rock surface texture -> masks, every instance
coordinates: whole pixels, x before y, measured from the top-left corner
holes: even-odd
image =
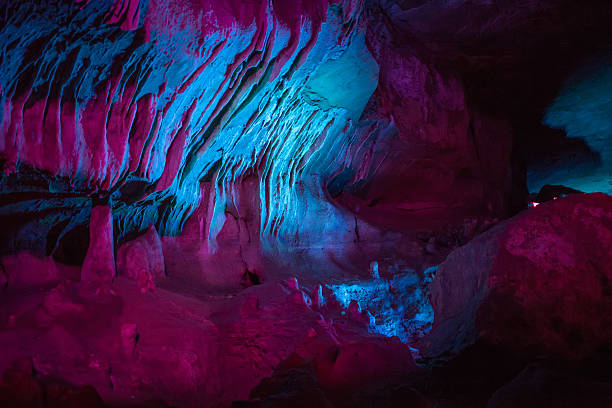
[[[117,273],[128,277],[138,282],[141,289],[146,290],[154,288],[155,283],[165,279],[165,266],[161,240],[154,227],[150,226],[144,234],[133,240],[127,242],[118,249],[117,254]]]
[[[577,194],[543,204],[498,225],[452,253],[439,267],[432,284],[431,297],[435,318],[426,354],[436,357],[448,352],[457,353],[476,342],[488,343],[519,354],[555,354],[570,358],[576,358],[591,355],[612,344],[612,317],[608,312],[612,307],[612,253],[609,248],[612,237],[612,198],[604,194]]]
[[[112,208],[108,205],[99,205],[92,207],[89,225],[90,225],[89,247],[83,262],[81,278],[82,281],[89,281],[110,282],[114,279],[116,272],[114,252],[113,225]]]
[[[607,0],[27,0],[3,0],[0,11],[0,406],[13,406],[274,407],[401,407],[610,406],[612,354],[612,233],[610,104],[612,92],[608,49],[612,49],[612,8]]]
[[[89,196],[101,193],[111,195],[115,240],[122,241],[153,224],[160,235],[178,235],[201,202],[207,202],[205,237],[211,254],[223,244],[216,240],[233,222],[227,214],[243,219],[235,204],[258,198],[257,217],[250,226],[269,247],[314,246],[358,240],[390,240],[386,232],[445,228],[447,224],[460,225],[467,216],[490,217],[507,215],[513,182],[510,159],[512,144],[511,129],[505,120],[492,117],[469,105],[462,76],[440,69],[417,54],[399,51],[385,39],[392,28],[379,24],[380,32],[373,33],[366,4],[356,0],[302,2],[213,0],[183,1],[162,0],[107,2],[58,2],[44,6],[34,2],[6,1],[1,40],[3,72],[0,76],[2,177],[2,214],[9,221],[3,237],[14,251],[23,249],[58,258],[68,251],[78,264],[87,246],[65,248],[86,230],[91,210]]]

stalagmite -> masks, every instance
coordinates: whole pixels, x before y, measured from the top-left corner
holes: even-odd
[[[108,283],[112,282],[116,274],[114,250],[112,209],[107,197],[97,197],[92,200],[92,207],[89,225],[89,233],[90,241],[82,268],[81,277],[81,282],[91,282]]]

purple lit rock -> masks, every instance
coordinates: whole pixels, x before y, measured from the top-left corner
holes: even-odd
[[[518,401],[515,396],[556,382],[557,376],[524,367],[533,356],[553,355],[561,366],[612,345],[610,289],[611,204],[608,195],[582,195],[558,199],[495,225],[524,209],[529,155],[539,148],[554,157],[562,144],[549,144],[541,119],[566,77],[591,52],[610,48],[612,9],[605,1],[512,0],[3,0],[0,13],[0,369],[0,405],[97,406],[137,406],[225,407],[240,399],[250,406],[282,405],[459,407]],[[597,186],[607,186],[608,86],[585,72],[587,79],[558,100],[548,123],[575,139],[567,150],[569,159],[578,145],[596,165]],[[492,369],[484,375],[473,352],[494,349],[484,360]],[[521,354],[509,370],[498,362]],[[541,165],[565,171],[554,178],[568,178],[568,167]]]
[[[316,361],[317,373],[319,380],[324,387],[337,390],[356,389],[361,386],[371,386],[377,384],[385,384],[414,372],[415,365],[408,348],[396,339],[381,341],[360,339],[357,343],[349,341],[335,348],[328,350],[325,354],[319,355]]]
[[[602,194],[577,194],[542,204],[496,226],[450,254],[446,261],[440,265],[432,284],[431,297],[435,315],[432,331],[424,342],[426,355],[436,356],[456,354],[474,343],[494,345],[520,354],[543,353],[574,358],[586,356],[612,342],[612,316],[608,312],[612,307],[611,287],[612,277],[612,253],[609,249],[612,243],[612,197]]]
[[[20,288],[33,287],[57,283],[65,279],[78,280],[80,276],[79,268],[58,264],[50,257],[38,257],[30,253],[24,251],[13,255],[6,256],[2,258],[2,268],[0,268],[0,282],[2,282],[2,288]]]
[[[165,278],[165,267],[161,241],[154,227],[150,226],[144,234],[131,241],[127,242],[120,247],[117,252],[117,271],[118,275],[126,276],[138,282],[139,286],[144,290],[148,290],[157,282]]]
[[[85,282],[110,282],[114,279],[115,273],[114,243],[113,236],[113,225],[112,210],[109,205],[97,205],[92,208],[90,220],[90,240],[89,247],[82,268],[81,280]]]

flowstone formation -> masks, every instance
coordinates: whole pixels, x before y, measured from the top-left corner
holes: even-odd
[[[342,154],[346,137],[377,84],[378,67],[365,46],[359,3],[306,2],[289,7],[264,1],[250,3],[149,1],[109,2],[59,2],[45,6],[17,1],[6,4],[3,25],[2,117],[3,193],[12,198],[2,213],[27,213],[36,205],[44,209],[66,226],[52,238],[60,239],[73,228],[92,193],[107,192],[112,197],[114,219],[119,235],[141,230],[153,222],[161,233],[176,235],[200,201],[200,183],[208,180],[213,186],[214,206],[210,222],[209,238],[212,246],[235,196],[235,185],[252,172],[260,176],[261,233],[283,236],[298,232],[295,217],[304,216],[306,202],[316,212],[323,194],[310,179],[325,172],[333,158]],[[17,231],[15,240],[27,240],[27,232]]]
[[[6,3],[2,26],[3,71],[1,76],[3,195],[2,214],[9,221],[3,237],[11,251],[26,249],[42,255],[67,256],[72,264],[82,263],[92,195],[109,194],[117,244],[153,224],[161,235],[177,236],[200,203],[208,203],[204,236],[210,252],[218,250],[217,238],[238,206],[243,184],[254,176],[257,218],[249,228],[257,231],[266,248],[324,246],[336,242],[388,240],[385,232],[400,212],[432,213],[442,221],[423,223],[424,228],[461,224],[465,216],[499,216],[508,212],[510,139],[504,124],[493,121],[467,106],[460,77],[442,73],[417,58],[401,55],[367,28],[365,6],[360,1],[298,2],[289,6],[282,2],[176,1],[59,2],[46,5],[17,1]],[[478,157],[478,151],[498,146],[498,153],[487,162]],[[431,159],[440,152],[448,156],[444,161]],[[492,165],[501,161],[508,164],[497,171]],[[428,107],[427,112],[417,113],[419,103]],[[369,223],[384,229],[372,232]],[[387,183],[405,186],[398,190]],[[82,237],[80,247],[72,243]]]

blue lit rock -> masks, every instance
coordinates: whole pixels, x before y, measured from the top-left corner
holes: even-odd
[[[389,337],[398,337],[403,343],[414,344],[429,332],[434,318],[434,312],[428,298],[429,294],[429,286],[437,268],[433,267],[424,271],[424,279],[412,270],[396,274],[390,279],[380,279],[347,283],[329,286],[339,304],[350,311],[353,303],[372,315],[374,320],[370,326],[370,331]]]
[[[336,142],[359,116],[377,82],[377,65],[366,49],[359,8],[349,4],[305,6],[312,18],[294,19],[300,9],[288,10],[262,2],[253,5],[253,14],[234,16],[214,1],[200,11],[195,4],[176,8],[169,2],[131,1],[125,12],[130,17],[116,16],[107,3],[95,2],[41,6],[14,1],[7,4],[12,16],[0,40],[4,53],[2,65],[10,68],[0,74],[3,107],[1,119],[4,177],[10,177],[26,165],[34,169],[35,191],[86,195],[95,190],[111,191],[115,202],[112,215],[121,235],[154,224],[163,235],[177,234],[200,201],[200,180],[211,179],[216,193],[208,237],[214,249],[214,242],[225,221],[225,208],[234,198],[234,186],[248,173],[257,173],[260,180],[262,234],[276,236],[296,233],[295,218],[324,204],[317,203],[323,194],[316,178],[342,146]],[[5,212],[19,212],[33,203],[18,197]],[[2,182],[4,193],[22,192],[25,187]],[[295,191],[304,183],[312,183],[313,193]],[[329,81],[342,71],[345,82]],[[54,207],[64,204],[42,201],[40,205]],[[330,102],[314,102],[315,94]],[[350,23],[351,31],[342,27]]]
[[[568,138],[583,140],[591,150],[592,156],[582,160],[575,154],[568,160],[560,161],[550,167],[533,171],[529,178],[531,191],[538,191],[544,184],[560,184],[589,193],[598,192],[612,193],[612,125],[609,114],[612,103],[612,71],[609,67],[611,59],[607,57],[593,60],[579,70],[567,81],[554,102],[548,109],[543,121],[544,124],[553,128],[564,130]]]

